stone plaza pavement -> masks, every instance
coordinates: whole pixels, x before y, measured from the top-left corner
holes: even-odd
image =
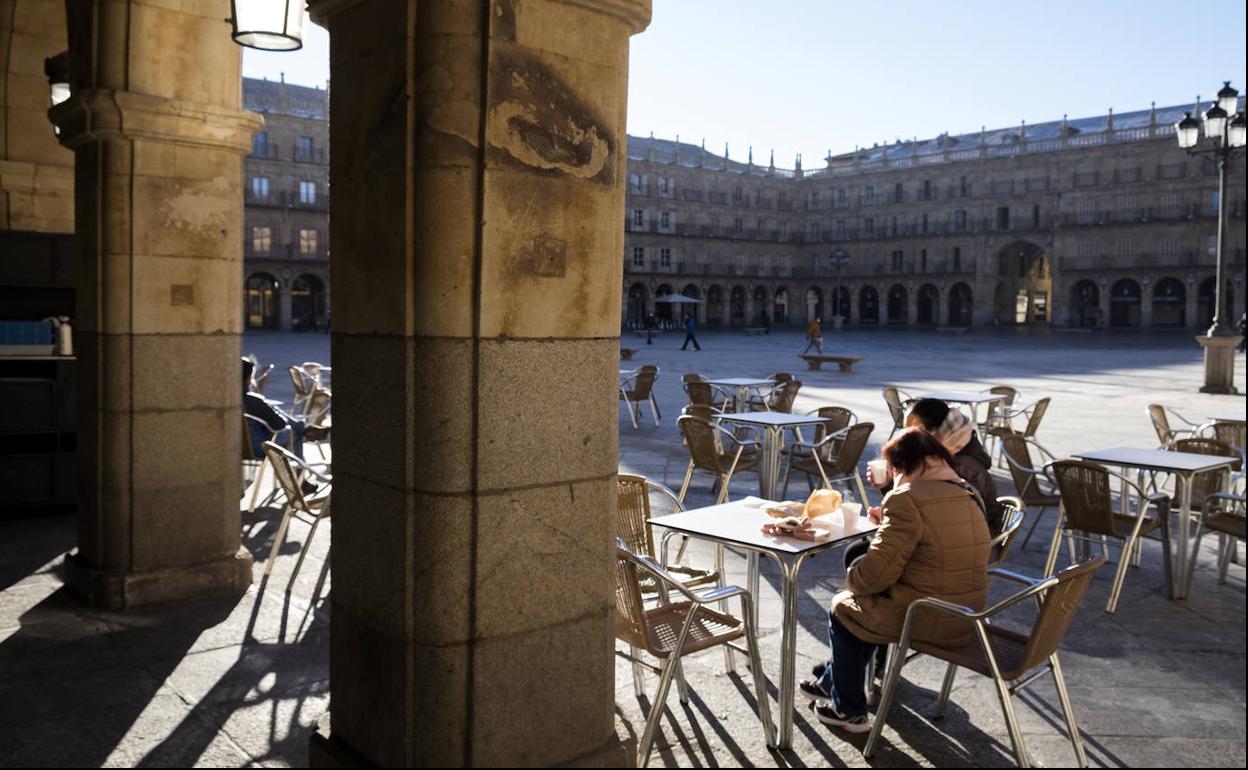
[[[330,539],[322,527],[289,597],[283,590],[308,527],[294,524],[263,596],[258,585],[275,534],[278,510],[264,509],[243,517],[244,542],[256,556],[256,582],[243,598],[116,613],[85,609],[61,588],[60,562],[75,538],[69,517],[0,522],[0,766],[175,765],[303,765],[313,723],[328,708],[328,580],[317,590]],[[876,452],[890,430],[879,387],[893,383],[909,391],[1015,385],[1025,402],[1051,395],[1053,403],[1038,436],[1055,453],[1122,445],[1150,447],[1156,443],[1143,406],[1160,401],[1197,420],[1208,411],[1244,408],[1243,398],[1200,395],[1201,352],[1187,335],[1019,334],[1005,331],[954,335],[880,332],[826,333],[825,351],[863,356],[854,373],[804,371],[796,356],[805,341],[794,331],[759,337],[706,333],[701,353],[678,351],[682,336],[669,332],[650,347],[630,335],[624,344],[642,349],[633,362],[659,365],[660,427],[645,419],[635,432],[620,409],[621,467],[678,487],[687,460],[674,424],[684,400],[679,374],[751,376],[791,370],[804,383],[796,409],[843,404],[877,425],[868,454]],[[1245,675],[1244,568],[1232,564],[1227,585],[1216,584],[1209,539],[1197,568],[1190,597],[1181,603],[1165,599],[1158,544],[1145,544],[1143,567],[1129,571],[1117,614],[1105,614],[1109,570],[1097,576],[1062,650],[1062,663],[1091,764],[1098,766],[1245,766]],[[922,657],[907,666],[880,753],[870,764],[861,757],[862,742],[821,725],[799,706],[792,751],[768,752],[753,707],[750,674],[724,675],[722,654],[709,652],[686,660],[690,705],[669,698],[651,765],[1011,766],[1009,738],[991,682],[962,672],[943,721],[927,718],[943,670]],[[826,604],[843,579],[838,552],[808,560],[802,571],[797,647],[800,672],[826,655]],[[1065,767],[1074,761],[1050,681],[1040,680],[1016,701],[1029,752],[1040,765]],[[286,363],[329,358],[329,339],[324,334],[248,334],[245,349],[278,364],[268,395],[289,401],[290,387],[283,374]],[[761,648],[775,715],[780,638],[777,572],[764,561],[761,606]],[[616,699],[621,733],[639,734],[645,721],[626,663],[617,666]],[[1028,549],[1011,553],[1009,567],[1037,575],[1053,521],[1049,512]],[[710,503],[709,481],[701,476],[691,488],[689,504]],[[729,552],[730,580],[744,582],[744,558]],[[744,474],[732,486],[733,496],[752,494],[753,474]],[[710,550],[695,544],[688,559],[701,564]],[[1243,355],[1237,360],[1237,383],[1245,383]],[[1002,494],[1013,488],[998,471]]]

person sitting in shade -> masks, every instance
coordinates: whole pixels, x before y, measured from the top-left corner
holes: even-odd
[[[803,355],[809,352],[812,346],[818,354],[822,354],[822,342],[820,322],[818,317],[813,317],[809,325],[807,331],[808,344],[802,353]]]
[[[294,417],[277,408],[277,402],[270,401],[261,394],[249,391],[255,366],[248,358],[243,358],[243,410],[245,414],[260,420],[263,424],[250,419],[245,421],[249,435],[243,438],[250,440],[254,456],[260,457],[264,454],[263,444],[270,440],[285,447],[302,459],[304,440],[320,441],[328,436],[330,428],[309,425],[303,420]]]
[[[885,497],[881,507],[869,509],[872,521],[879,524],[866,553],[846,570],[845,589],[834,596],[829,614],[830,661],[815,667],[813,679],[800,682],[799,691],[815,703],[816,716],[822,722],[858,734],[869,732],[872,726],[867,713],[866,684],[872,662],[881,646],[899,640],[909,605],[916,599],[930,597],[979,610],[986,606],[990,537],[978,493],[954,472],[952,456],[934,436],[918,428],[906,428],[886,444],[882,452],[897,483]],[[972,626],[957,618],[921,612],[916,620],[914,639],[942,647],[957,647],[971,639]]]

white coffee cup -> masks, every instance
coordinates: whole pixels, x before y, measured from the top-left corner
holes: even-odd
[[[888,461],[882,458],[878,458],[868,462],[868,467],[872,483],[879,485],[883,485],[888,480]]]
[[[840,511],[843,521],[843,525],[845,532],[853,532],[857,530],[859,524],[859,520],[863,506],[858,503],[847,503],[842,503]]]

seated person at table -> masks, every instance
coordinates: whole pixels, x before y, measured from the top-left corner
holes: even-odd
[[[801,682],[800,692],[815,703],[818,720],[857,734],[872,729],[867,713],[866,679],[877,648],[899,639],[910,602],[929,596],[978,610],[985,606],[990,538],[978,494],[953,471],[951,454],[931,435],[917,428],[907,428],[888,442],[882,451],[897,482],[878,509],[871,509],[871,518],[879,523],[866,554],[852,565],[846,574],[846,589],[834,596],[829,614],[830,661],[816,669],[816,679]],[[941,646],[958,646],[971,638],[973,627],[959,619],[933,614],[919,614],[913,639]]]
[[[952,467],[957,474],[977,490],[985,505],[985,513],[990,533],[994,536],[1000,532],[1004,513],[1004,507],[998,502],[995,482],[990,473],[991,458],[984,449],[973,429],[971,422],[959,409],[952,408],[943,401],[927,398],[916,401],[908,410],[905,420],[905,426],[919,428],[935,436],[953,457]],[[868,469],[868,481],[879,488],[886,488],[890,480],[873,479]]]
[[[315,441],[323,440],[328,434],[328,428],[309,425],[304,421],[286,414],[259,393],[249,392],[248,388],[252,380],[254,364],[245,357],[242,361],[244,386],[243,405],[244,413],[263,421],[262,425],[253,420],[245,420],[254,455],[258,457],[263,456],[263,443],[270,440],[289,449],[299,457],[303,459],[303,442],[305,438]]]

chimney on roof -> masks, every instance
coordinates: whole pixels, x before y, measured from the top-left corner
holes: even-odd
[[[676,138],[673,162],[675,164],[680,164],[680,150],[681,146],[680,141],[680,135],[676,133]]]
[[[748,146],[747,165],[747,172],[753,168],[752,145]]]
[[[769,169],[774,172],[775,169],[774,154],[774,148],[772,148],[770,152]]]
[[[986,145],[986,126],[981,124],[981,129],[979,143],[981,147]]]
[[[1069,131],[1068,121],[1067,114],[1064,113],[1062,117],[1059,133],[1059,137],[1064,138],[1068,135]]]
[[[1156,110],[1155,101],[1150,102],[1150,127],[1155,127],[1157,122],[1157,114]]]
[[[1113,131],[1114,129],[1113,112],[1112,107],[1108,109],[1107,122],[1107,131]]]
[[[280,81],[281,83],[285,83],[285,73],[281,71],[280,76]]]
[[[701,168],[704,164],[704,160],[706,152],[705,145],[705,138],[702,138],[701,142],[700,151],[697,162],[697,167]]]
[[[655,142],[654,133],[652,130],[650,133],[650,140],[648,148],[648,160],[652,162],[655,161]]]

